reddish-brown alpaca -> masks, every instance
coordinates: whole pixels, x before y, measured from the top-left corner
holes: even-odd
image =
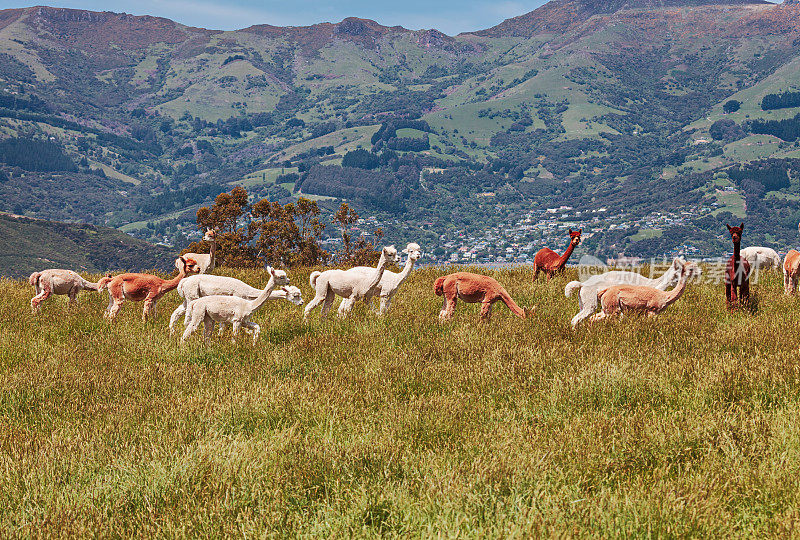
[[[561,272],[570,256],[581,240],[582,229],[575,231],[569,230],[570,242],[568,247],[564,253],[560,256],[554,251],[548,248],[543,248],[536,253],[534,260],[534,281],[538,276],[540,271],[545,272],[549,281],[555,274]]]
[[[191,258],[180,257],[176,260],[175,265],[179,272],[175,279],[165,280],[155,275],[140,273],[126,273],[111,277],[102,278],[98,283],[99,289],[108,288],[110,299],[108,307],[104,316],[109,319],[113,320],[121,308],[126,299],[134,301],[144,301],[142,320],[146,321],[149,315],[155,315],[157,301],[166,293],[176,288],[182,279],[188,275],[200,272],[196,261]]]
[[[505,303],[514,314],[523,319],[529,317],[533,310],[524,309],[517,305],[503,287],[494,279],[490,277],[466,272],[457,272],[437,279],[434,285],[435,295],[444,296],[444,303],[439,316],[440,320],[449,320],[452,316],[459,298],[466,303],[482,303],[480,321],[488,321],[493,303],[499,300]]]
[[[743,222],[739,227],[732,227],[726,224],[734,245],[734,251],[727,263],[725,275],[725,284],[727,303],[728,309],[733,309],[739,305],[747,305],[750,297],[749,286],[750,263],[740,257],[740,246],[744,226]]]

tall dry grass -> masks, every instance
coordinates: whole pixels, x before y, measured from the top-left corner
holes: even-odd
[[[478,306],[460,303],[452,323],[437,324],[440,301],[431,286],[440,269],[414,271],[383,320],[360,306],[349,320],[319,320],[318,309],[307,326],[301,323],[301,309],[284,302],[271,302],[254,318],[263,328],[258,346],[217,339],[207,348],[197,336],[183,349],[166,331],[169,314],[179,301],[175,292],[163,298],[155,323],[141,324],[141,304],[127,303],[114,325],[102,320],[106,294],[82,293],[78,309],[68,313],[64,296],[45,303],[39,317],[29,313],[32,288],[20,281],[0,281],[0,524],[4,536],[378,536],[736,536],[797,535],[800,522],[800,338],[797,333],[800,299],[783,297],[780,275],[769,274],[755,288],[760,308],[752,315],[725,311],[723,286],[697,285],[657,320],[630,318],[574,331],[568,326],[577,302],[563,297],[563,286],[573,273],[548,283],[523,269],[491,272],[522,306],[537,305],[535,318],[523,322],[497,303],[490,324],[478,324]],[[232,272],[258,287],[266,283],[264,272]],[[292,273],[292,281],[311,297],[307,271]]]

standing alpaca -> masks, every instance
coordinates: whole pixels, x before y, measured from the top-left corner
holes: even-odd
[[[170,280],[165,280],[157,276],[143,273],[127,273],[101,279],[99,283],[99,289],[108,288],[110,298],[108,307],[104,316],[113,321],[126,299],[134,301],[144,301],[142,320],[145,322],[151,313],[155,315],[157,302],[163,295],[177,287],[182,279],[191,273],[197,273],[199,269],[195,259],[180,257],[174,263],[179,272],[177,276]]]
[[[751,246],[741,250],[741,257],[748,262],[753,269],[760,268],[771,268],[778,271],[781,267],[781,259],[778,253],[772,248]]]
[[[409,243],[402,252],[408,255],[405,266],[401,272],[397,273],[385,270],[378,286],[369,293],[364,299],[368,304],[374,296],[378,296],[380,300],[379,314],[384,316],[390,307],[392,299],[400,287],[412,271],[415,263],[422,255],[421,249],[419,245],[415,243]],[[342,314],[350,311],[352,300],[343,299],[339,308],[339,313]],[[357,270],[365,277],[375,270],[369,267],[356,267],[351,270]]]
[[[183,301],[174,311],[171,316],[169,325],[170,333],[174,334],[176,322],[182,315],[187,314],[188,305],[193,301],[202,297],[215,295],[224,296],[235,296],[249,300],[253,300],[262,294],[262,289],[257,289],[235,278],[208,274],[192,275],[181,281],[177,288],[177,292]],[[294,286],[288,286],[277,290],[273,290],[268,300],[284,299],[296,305],[302,305],[303,301],[300,289]]]
[[[260,326],[250,320],[251,315],[256,311],[269,299],[270,295],[275,287],[289,284],[289,279],[285,271],[269,268],[270,277],[265,288],[255,300],[247,300],[234,296],[223,296],[219,295],[205,296],[191,302],[188,308],[189,314],[186,328],[181,338],[181,343],[185,343],[189,336],[203,323],[204,327],[204,340],[208,342],[212,334],[214,322],[232,325],[232,341],[234,341],[242,327],[252,332],[254,346],[256,344],[260,331]]]
[[[536,280],[540,271],[544,271],[549,281],[555,274],[560,273],[574,250],[580,244],[582,229],[575,231],[569,230],[570,242],[568,247],[564,253],[560,256],[554,251],[548,248],[543,248],[537,252],[534,258],[534,280]]]
[[[738,227],[732,227],[726,224],[734,245],[733,255],[728,260],[725,273],[725,285],[727,304],[728,309],[733,309],[739,305],[746,305],[749,301],[749,285],[750,265],[747,260],[741,259],[740,246],[744,225],[743,223]]]
[[[196,261],[199,269],[199,273],[202,274],[213,271],[216,261],[215,256],[217,248],[216,233],[213,229],[208,228],[202,240],[210,243],[210,250],[209,254],[205,254],[187,253],[183,254],[183,258],[190,258]]]
[[[796,293],[798,283],[798,279],[800,276],[800,254],[797,250],[791,249],[786,255],[783,264],[784,281],[785,295],[792,295]]]
[[[598,304],[597,294],[599,290],[615,285],[638,285],[652,287],[663,291],[673,286],[677,283],[686,262],[681,256],[674,259],[669,269],[661,277],[654,279],[648,278],[639,273],[627,271],[611,271],[592,276],[584,281],[570,281],[565,288],[565,296],[570,298],[577,289],[578,292],[579,312],[573,318],[571,322],[573,327],[592,315],[596,311]],[[695,265],[696,271],[700,273],[700,268]]]
[[[437,296],[444,296],[443,306],[439,316],[440,320],[445,321],[452,318],[458,298],[468,303],[482,303],[480,319],[483,323],[489,320],[493,303],[499,300],[503,302],[514,314],[523,319],[527,318],[532,314],[533,309],[522,308],[516,304],[501,284],[491,277],[465,272],[457,272],[437,279],[434,284],[434,291]]]
[[[372,275],[364,275],[356,269],[352,268],[348,270],[333,269],[322,272],[316,271],[311,273],[309,281],[311,286],[315,288],[315,296],[306,306],[304,312],[304,320],[306,320],[311,310],[323,302],[321,317],[325,317],[333,304],[336,294],[350,301],[344,310],[340,310],[339,314],[343,317],[347,316],[354,302],[362,300],[374,290],[379,284],[387,265],[398,261],[397,249],[393,246],[386,246],[382,250],[377,267],[372,270]]]
[[[696,274],[697,265],[688,261],[682,268],[678,284],[672,291],[666,292],[649,286],[631,285],[615,285],[600,291],[597,295],[602,307],[602,311],[591,318],[592,322],[601,320],[610,316],[621,315],[625,312],[634,312],[645,313],[651,317],[656,316],[681,297],[685,290],[690,277]]]
[[[100,291],[98,283],[89,282],[73,271],[61,269],[50,269],[39,272],[35,272],[30,275],[29,280],[30,285],[34,287],[36,291],[36,295],[31,299],[30,303],[33,313],[37,312],[40,308],[41,303],[43,302],[53,294],[60,295],[69,295],[69,300],[68,304],[70,308],[77,304],[77,295],[81,290]]]

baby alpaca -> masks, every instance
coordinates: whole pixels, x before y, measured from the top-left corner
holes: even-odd
[[[494,279],[490,277],[466,272],[458,272],[436,279],[434,286],[435,295],[444,296],[444,303],[439,315],[440,320],[445,321],[451,318],[455,310],[457,298],[469,303],[482,303],[480,318],[481,322],[488,322],[491,312],[492,304],[499,300],[505,303],[514,314],[523,319],[531,316],[533,309],[524,309],[517,305],[503,287]]]
[[[190,258],[179,257],[174,263],[179,272],[177,276],[169,281],[154,275],[141,273],[127,273],[101,279],[99,283],[99,289],[108,288],[110,298],[108,307],[104,316],[111,320],[115,318],[126,299],[136,301],[144,301],[142,320],[146,322],[149,315],[155,315],[157,302],[163,295],[177,287],[181,280],[191,273],[197,273],[199,269],[196,262]]]
[[[69,298],[69,306],[72,307],[77,304],[77,296],[79,292],[83,290],[96,291],[100,290],[98,283],[89,282],[73,271],[61,269],[50,269],[39,272],[35,272],[29,276],[29,284],[34,287],[36,291],[36,296],[30,300],[30,304],[33,312],[36,313],[40,308],[41,303],[43,302],[53,294],[62,295],[67,295]]]
[[[289,279],[285,271],[269,268],[270,277],[265,288],[257,298],[251,301],[233,296],[205,296],[190,303],[188,308],[189,314],[186,328],[181,338],[181,343],[185,343],[189,336],[203,323],[204,327],[204,341],[209,342],[215,321],[223,324],[228,323],[232,324],[232,340],[234,342],[242,326],[253,333],[253,345],[256,344],[260,331],[260,326],[250,320],[251,315],[256,311],[268,300],[271,293],[276,286],[288,285]]]
[[[697,264],[688,261],[683,267],[678,284],[672,291],[667,292],[648,286],[624,285],[616,285],[602,290],[597,294],[603,310],[591,318],[592,322],[604,319],[609,316],[620,315],[625,312],[634,312],[645,313],[651,317],[656,316],[681,297],[685,290],[690,276],[697,274]]]

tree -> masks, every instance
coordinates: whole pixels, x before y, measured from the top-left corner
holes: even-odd
[[[260,233],[255,246],[264,262],[273,266],[312,266],[326,263],[330,255],[320,247],[318,240],[325,227],[317,217],[320,212],[316,203],[302,197],[297,203],[288,203],[284,205],[264,199],[254,204],[252,210],[251,234]]]
[[[257,260],[249,243],[254,239],[249,227],[241,226],[241,222],[248,218],[250,209],[247,190],[238,186],[232,189],[230,193],[220,193],[211,207],[201,207],[197,212],[197,224],[202,232],[211,227],[217,231],[217,252],[218,266],[239,267],[250,267],[257,266]],[[202,242],[194,242],[188,246],[185,251],[192,252],[202,252],[208,249]]]
[[[735,112],[739,110],[741,106],[741,102],[734,100],[730,100],[725,102],[723,106],[723,111],[727,114]]]
[[[358,214],[346,203],[342,203],[335,216],[335,221],[339,224],[343,242],[343,251],[339,254],[338,258],[340,262],[347,263],[354,265],[373,265],[377,263],[380,257],[380,252],[376,250],[372,243],[367,241],[365,237],[360,237],[358,241],[353,242],[349,230],[353,224],[357,222],[359,218]],[[383,232],[380,228],[372,232],[376,238],[383,238]]]

